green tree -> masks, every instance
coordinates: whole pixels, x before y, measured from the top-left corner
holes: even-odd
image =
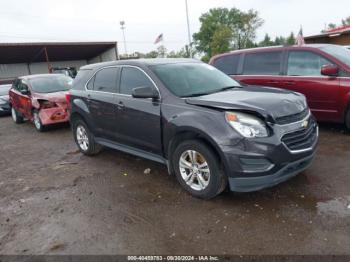
[[[342,20],[342,24],[343,26],[350,25],[350,16]]]
[[[272,41],[270,36],[266,33],[265,36],[264,40],[258,43],[258,46],[262,47],[269,46],[273,46],[275,43]]]
[[[286,42],[287,45],[295,45],[296,43],[296,39],[294,33],[295,32],[291,32],[291,34],[287,37]]]
[[[244,48],[254,48],[258,47],[258,44],[255,42],[251,40],[248,40],[246,43],[246,47]]]
[[[244,48],[250,48],[254,46],[254,44],[253,43],[256,37],[256,32],[258,28],[262,26],[264,22],[259,16],[258,12],[252,9],[247,12],[240,12],[241,19],[238,24],[238,28],[237,30],[233,30],[236,44],[235,43],[235,48],[239,49]]]
[[[333,29],[334,29],[338,26],[337,25],[333,23],[329,23],[328,26],[328,30]]]
[[[158,55],[158,51],[154,50],[150,52],[145,54],[144,57],[145,58],[157,58],[159,54]]]
[[[256,36],[256,30],[263,24],[263,20],[259,17],[257,12],[253,10],[249,10],[248,12],[243,12],[235,8],[230,9],[226,8],[216,8],[208,10],[210,11],[203,14],[200,18],[201,26],[199,32],[194,34],[193,36],[196,48],[199,52],[204,53],[204,60],[209,59],[213,54],[223,50],[246,48],[253,42]]]
[[[190,56],[187,44],[186,46],[182,48],[178,51],[172,51],[167,54],[167,57],[170,58],[189,58]],[[195,50],[191,50],[193,55],[194,53],[195,55]]]
[[[164,45],[160,45],[157,49],[158,57],[165,58],[167,54],[167,50]]]
[[[217,30],[216,30],[213,36],[211,43],[210,42],[211,55],[215,56],[214,55],[222,53],[227,52],[229,51],[231,47],[231,43],[233,35],[232,31],[226,26],[224,26]]]
[[[286,38],[282,37],[284,36],[280,36],[275,38],[274,45],[285,45],[286,42]]]

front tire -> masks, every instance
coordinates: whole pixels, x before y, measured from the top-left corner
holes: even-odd
[[[11,107],[11,115],[13,120],[16,124],[20,124],[24,122],[24,120],[21,114],[13,107]]]
[[[43,125],[41,120],[40,118],[39,111],[35,109],[34,111],[33,109],[33,122],[35,127],[38,132],[44,132],[46,129],[44,125]]]
[[[221,193],[225,188],[227,184],[227,179],[220,166],[220,162],[218,158],[211,148],[199,140],[190,140],[182,143],[176,148],[172,156],[172,161],[176,177],[182,187],[192,195],[202,199],[212,199]]]
[[[101,145],[97,144],[95,141],[93,134],[92,134],[84,121],[79,119],[73,122],[73,132],[75,141],[79,149],[82,153],[86,155],[91,156],[98,154],[101,150]]]

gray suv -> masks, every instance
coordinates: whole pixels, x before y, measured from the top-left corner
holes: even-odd
[[[77,146],[83,154],[93,155],[99,152],[102,146],[112,148],[166,165],[170,174],[174,174],[183,188],[196,197],[207,199],[213,198],[224,190],[228,184],[231,191],[248,192],[270,187],[291,178],[309,167],[314,157],[318,139],[318,126],[308,107],[304,96],[298,93],[278,89],[249,86],[243,86],[212,66],[190,59],[157,59],[155,60],[138,60],[120,61],[90,65],[81,68],[74,82],[69,99],[72,129]]]

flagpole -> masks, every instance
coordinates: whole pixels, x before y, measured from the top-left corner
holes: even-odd
[[[187,23],[188,39],[188,48],[190,57],[192,58],[191,42],[191,35],[190,28],[189,17],[188,6],[188,2],[189,1],[185,0],[186,10]]]

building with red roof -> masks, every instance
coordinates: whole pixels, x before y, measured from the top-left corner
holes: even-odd
[[[339,27],[334,29],[327,30],[322,33],[317,35],[307,36],[304,38],[306,43],[326,43],[331,44],[346,45],[350,45],[350,25],[346,25],[346,26]]]

